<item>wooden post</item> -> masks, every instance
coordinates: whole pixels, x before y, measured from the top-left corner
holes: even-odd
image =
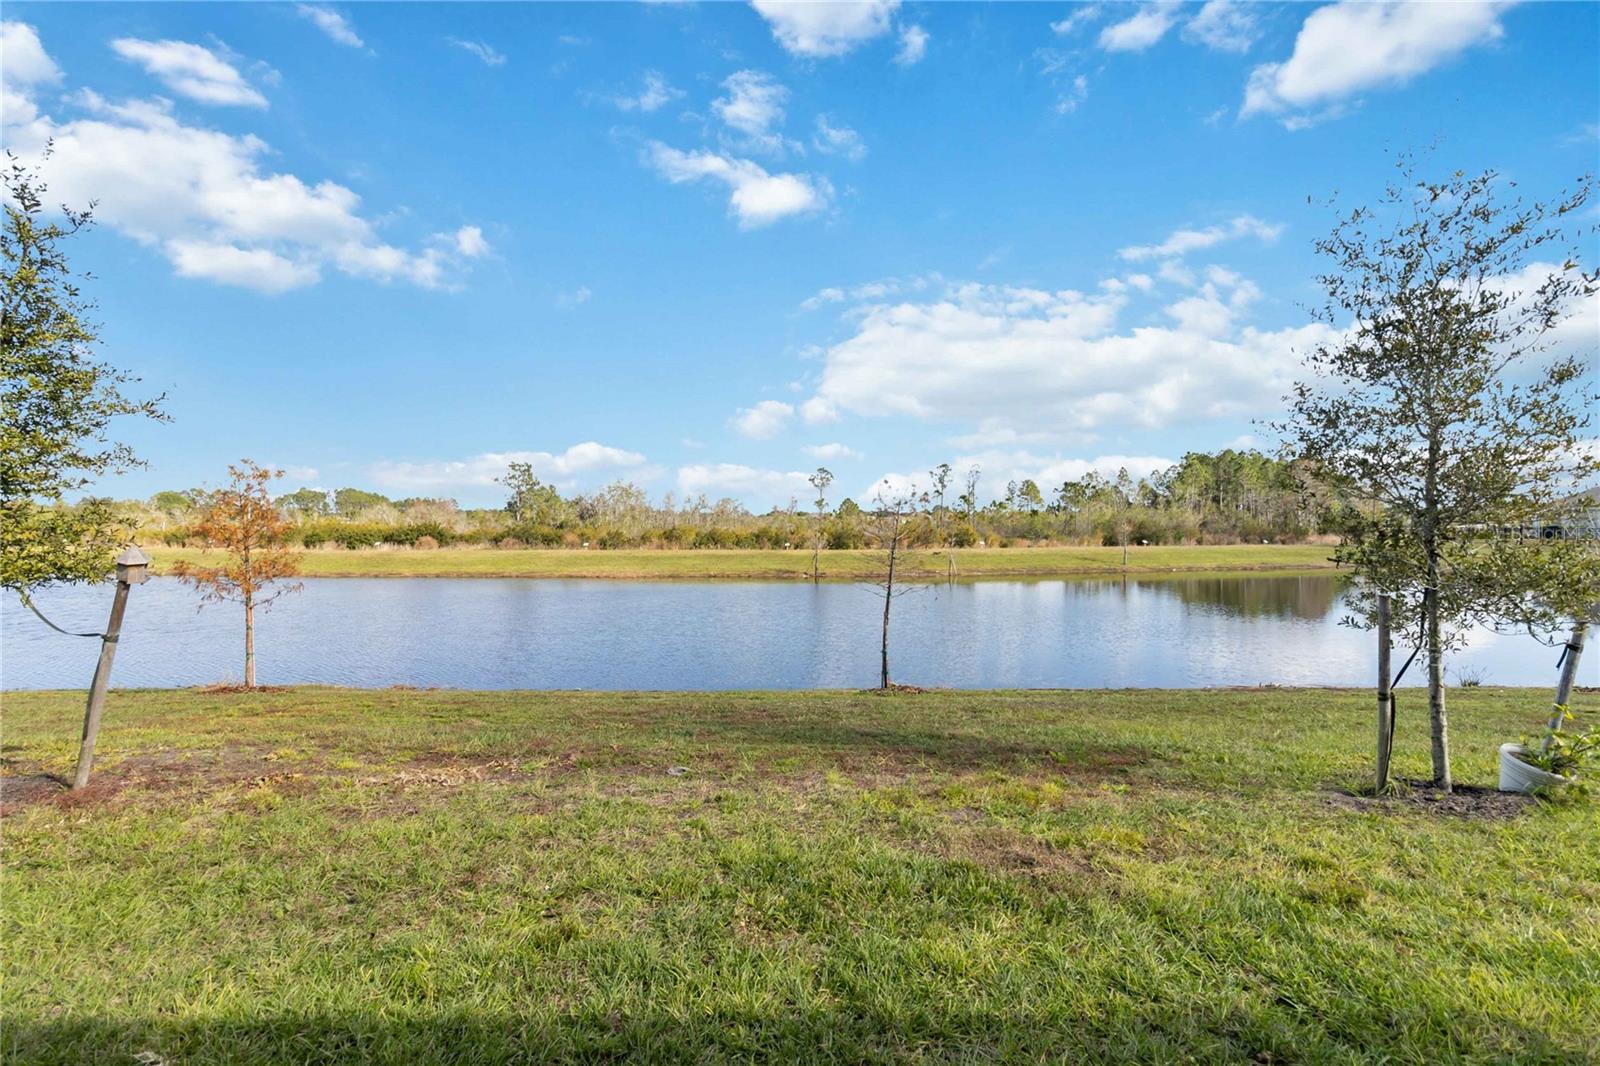
[[[1378,663],[1377,694],[1377,761],[1375,791],[1380,794],[1387,788],[1393,740],[1393,699],[1391,690],[1392,650],[1391,623],[1391,597],[1387,594],[1379,594],[1377,603]]]
[[[887,575],[885,586],[885,602],[883,614],[881,648],[881,688],[887,692],[890,686],[889,653],[889,640],[890,612],[892,603],[899,534],[897,515],[894,536],[889,549]]]
[[[85,788],[89,779],[111,671],[131,585],[147,581],[149,558],[136,547],[129,547],[116,558],[116,588],[108,626],[102,637],[102,647],[90,687],[78,762],[73,785],[74,789]]]
[[[1580,619],[1575,625],[1566,648],[1548,731],[1541,746],[1541,752],[1547,752],[1551,742],[1550,733],[1561,727],[1577,675],[1577,670],[1585,642],[1588,625],[1587,619]]]
[[[92,768],[97,737],[102,717],[109,680],[130,587],[128,583],[118,580],[108,625],[102,640],[102,646],[89,693],[77,767],[73,787],[82,788],[87,785]]]

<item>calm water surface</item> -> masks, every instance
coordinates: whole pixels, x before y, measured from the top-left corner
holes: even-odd
[[[860,687],[876,683],[880,599],[861,585],[778,582],[691,583],[507,579],[312,579],[258,618],[258,679],[265,684],[316,683],[371,687],[400,684],[462,688],[701,689]],[[1342,627],[1341,579],[1320,575],[1296,577],[1204,577],[983,581],[931,587],[896,600],[890,649],[897,682],[946,687],[1197,687],[1227,685],[1367,685],[1373,677],[1372,635]],[[134,588],[115,667],[117,687],[184,686],[239,679],[242,673],[242,613],[230,605],[196,608],[196,594],[171,578]],[[92,673],[99,642],[56,635],[10,597],[0,604],[0,686],[7,688],[83,688]],[[1451,670],[1478,673],[1489,684],[1553,684],[1555,653],[1527,637],[1482,633],[1450,662]],[[111,586],[51,589],[35,600],[63,628],[86,631],[104,627]],[[1581,683],[1596,684],[1600,668],[1589,662]]]

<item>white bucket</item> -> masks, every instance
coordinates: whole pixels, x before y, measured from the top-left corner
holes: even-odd
[[[1521,744],[1507,743],[1499,747],[1500,763],[1499,791],[1507,792],[1530,793],[1543,788],[1551,788],[1570,783],[1570,778],[1549,772],[1526,763],[1519,757],[1527,751]]]

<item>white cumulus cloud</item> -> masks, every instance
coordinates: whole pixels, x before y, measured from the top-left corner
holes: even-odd
[[[469,258],[477,258],[489,254],[490,247],[479,226],[462,226],[454,235],[454,242],[457,250],[460,254]]]
[[[153,41],[134,38],[119,38],[111,42],[112,49],[122,58],[139,65],[174,92],[203,103],[264,108],[268,106],[266,98],[245,79],[234,66],[207,48],[192,43],[174,40]]]
[[[729,191],[729,209],[742,228],[758,228],[791,216],[815,212],[826,206],[832,195],[832,186],[821,176],[787,173],[770,173],[755,162],[706,151],[683,151],[658,142],[649,142],[645,156],[646,162],[667,180],[675,184],[709,180],[723,184]]]
[[[729,423],[744,436],[754,439],[768,439],[778,434],[790,423],[795,414],[795,406],[780,401],[764,400],[749,408],[740,408]]]
[[[1250,215],[1238,215],[1225,224],[1199,229],[1186,228],[1175,231],[1161,244],[1123,247],[1118,253],[1121,258],[1132,262],[1158,258],[1176,258],[1197,250],[1205,249],[1226,241],[1250,236],[1269,244],[1281,235],[1283,225],[1267,223]]]
[[[1209,0],[1184,27],[1182,33],[1184,38],[1217,51],[1242,53],[1248,51],[1260,35],[1259,24],[1250,4],[1239,0]]]
[[[907,416],[935,422],[978,425],[988,434],[1088,435],[1112,427],[1154,428],[1181,422],[1249,416],[1275,408],[1290,384],[1302,353],[1333,334],[1318,324],[1265,331],[1243,321],[1258,291],[1245,280],[1217,275],[1167,305],[1165,323],[1122,323],[1128,290],[1089,293],[972,284],[952,285],[931,301],[873,303],[850,309],[845,316],[854,333],[827,350],[813,402],[820,410],[868,416]]]
[[[863,159],[867,153],[866,146],[857,132],[848,126],[833,124],[827,115],[819,114],[816,118],[812,144],[819,152],[832,155],[841,155],[854,162]]]
[[[368,472],[375,484],[387,489],[413,493],[445,492],[492,486],[513,461],[529,463],[539,478],[564,486],[574,485],[577,479],[639,470],[647,464],[643,454],[591,441],[571,446],[562,452],[534,451],[488,452],[458,460],[408,461],[381,461],[372,465]]]
[[[826,461],[836,461],[860,458],[861,453],[842,443],[832,442],[822,444],[806,446],[802,450],[816,459]]]
[[[1263,113],[1283,115],[1286,124],[1296,128],[1333,111],[1346,99],[1367,89],[1401,85],[1476,46],[1499,40],[1504,33],[1500,17],[1512,4],[1503,1],[1433,3],[1341,1],[1311,11],[1300,30],[1288,60],[1257,66],[1249,76],[1241,116]]]
[[[1168,32],[1177,19],[1178,5],[1168,0],[1157,0],[1157,2],[1142,5],[1136,13],[1124,20],[1105,27],[1099,35],[1099,46],[1108,51],[1142,51],[1154,45]]]
[[[830,2],[813,2],[809,0],[752,0],[751,7],[765,19],[778,43],[792,54],[814,58],[823,58],[843,55],[864,43],[889,32],[900,0],[834,0]]]
[[[1061,19],[1050,24],[1051,29],[1057,36],[1071,36],[1083,27],[1096,20],[1103,14],[1103,5],[1098,3],[1080,3],[1073,7],[1070,13]]]
[[[904,66],[911,66],[921,61],[925,56],[930,37],[927,31],[920,26],[908,25],[900,29],[900,45],[895,56],[895,63]]]
[[[364,48],[364,43],[347,17],[333,7],[322,4],[309,4],[303,3],[296,6],[297,13],[310,21],[329,38],[337,43],[356,48]]]
[[[810,491],[806,472],[772,470],[731,463],[689,464],[679,468],[677,477],[680,490],[687,495],[734,496],[755,504],[754,509],[759,511],[771,506],[785,506],[791,498]]]
[[[0,23],[0,79],[8,85],[27,86],[42,83],[54,83],[61,80],[62,72],[43,47],[35,29],[30,24],[9,20]]]
[[[620,110],[651,113],[684,96],[683,91],[673,87],[661,73],[650,69],[643,75],[642,86],[637,93],[629,95],[620,95],[612,98],[613,102]]]
[[[712,111],[728,128],[744,136],[743,146],[766,152],[780,153],[787,147],[784,138],[775,129],[783,124],[785,117],[784,105],[789,95],[789,91],[766,73],[753,70],[741,70],[729,76],[722,84],[726,94],[712,101]]]
[[[86,88],[70,97],[77,116],[66,119],[40,114],[24,86],[8,72],[1,138],[25,163],[39,163],[48,144],[54,149],[43,169],[54,201],[76,204],[96,202],[96,218],[109,227],[163,253],[179,275],[275,293],[317,282],[326,267],[358,277],[436,287],[447,286],[465,259],[487,248],[475,227],[429,236],[414,250],[387,243],[362,211],[358,194],[333,181],[308,182],[294,174],[267,170],[271,148],[256,135],[228,133],[185,123],[173,115],[170,103],[160,99],[112,103]],[[27,106],[12,107],[13,97]]]
[[[167,242],[164,251],[179,276],[197,278],[273,294],[315,283],[320,275],[315,263],[291,260],[266,248],[245,248],[226,243],[178,238]]]

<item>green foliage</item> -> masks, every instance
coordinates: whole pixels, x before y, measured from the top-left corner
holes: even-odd
[[[1524,290],[1508,284],[1544,246],[1567,240],[1566,218],[1588,201],[1590,184],[1552,204],[1497,200],[1500,177],[1493,172],[1432,183],[1419,181],[1403,162],[1403,184],[1391,187],[1377,209],[1357,209],[1317,246],[1334,266],[1321,280],[1328,293],[1327,321],[1355,320],[1343,340],[1312,352],[1307,367],[1330,385],[1298,384],[1287,430],[1321,481],[1368,505],[1340,510],[1341,560],[1367,579],[1364,588],[1391,592],[1405,617],[1422,612],[1425,591],[1435,590],[1433,607],[1448,625],[1495,620],[1532,590],[1544,546],[1515,534],[1558,507],[1561,496],[1600,473],[1600,455],[1581,445],[1600,395],[1585,379],[1582,355],[1549,351],[1550,332],[1571,316],[1576,302],[1596,292],[1596,276],[1582,271],[1575,256],[1546,251],[1565,262]],[[1564,601],[1561,577],[1577,577],[1580,567],[1551,577],[1544,591]],[[1517,623],[1561,621],[1548,614],[1514,618]]]
[[[139,401],[128,398],[121,389],[136,379],[91,357],[99,337],[62,245],[91,222],[89,213],[63,209],[64,221],[46,221],[42,198],[46,188],[13,159],[4,174],[5,220],[0,240],[5,266],[0,322],[0,521],[0,587],[23,591],[48,583],[101,580],[111,572],[113,555],[130,533],[108,502],[91,500],[70,508],[62,506],[66,495],[86,489],[99,477],[141,465],[129,446],[108,439],[111,422],[122,415],[162,419],[160,399]]]
[[[519,522],[504,529],[504,535],[528,545],[547,547],[557,547],[563,543],[563,530],[550,525],[544,525],[531,522]]]
[[[335,490],[333,494],[335,513],[343,517],[355,516],[374,507],[391,504],[389,498],[374,492],[347,487]]]
[[[1555,202],[1525,204],[1495,172],[1423,182],[1404,159],[1400,177],[1374,208],[1359,208],[1343,217],[1317,248],[1332,264],[1320,281],[1328,296],[1321,316],[1338,337],[1307,357],[1310,380],[1296,384],[1285,432],[1317,477],[1355,505],[1340,510],[1340,560],[1363,579],[1355,588],[1356,624],[1373,625],[1377,596],[1389,595],[1401,633],[1420,620],[1425,634],[1435,779],[1446,786],[1450,780],[1442,662],[1446,649],[1474,623],[1555,627],[1581,587],[1595,583],[1518,533],[1556,507],[1562,496],[1600,475],[1600,456],[1584,441],[1600,396],[1584,373],[1589,352],[1551,351],[1553,331],[1596,291],[1597,276],[1578,266],[1577,249],[1559,250],[1573,239],[1572,219],[1593,192],[1590,179]],[[1528,268],[1543,275],[1521,283]]]
[[[193,511],[199,502],[199,494],[194,490],[185,491],[165,490],[156,493],[149,499],[149,505],[156,510],[171,515],[187,514]]]
[[[294,492],[280,496],[274,502],[279,509],[310,517],[323,517],[333,512],[327,491],[308,488],[302,488]]]
[[[865,548],[867,541],[866,533],[857,522],[849,521],[841,517],[828,524],[825,528],[825,544],[829,550],[851,550]]]
[[[1016,494],[1016,505],[1020,508],[1032,512],[1036,512],[1042,510],[1044,503],[1043,495],[1037,484],[1031,479],[1026,479],[1018,487]]]
[[[1524,738],[1521,760],[1547,772],[1575,779],[1581,779],[1591,765],[1600,764],[1600,728],[1591,727],[1585,730],[1567,729],[1568,724],[1577,720],[1567,707],[1561,707],[1557,724],[1552,728],[1548,728],[1537,738]]]
[[[539,526],[563,527],[573,523],[579,519],[579,508],[563,499],[555,487],[542,483],[533,471],[532,464],[525,462],[511,462],[505,474],[495,480],[507,487],[509,495],[504,508],[517,526],[527,523]]]

